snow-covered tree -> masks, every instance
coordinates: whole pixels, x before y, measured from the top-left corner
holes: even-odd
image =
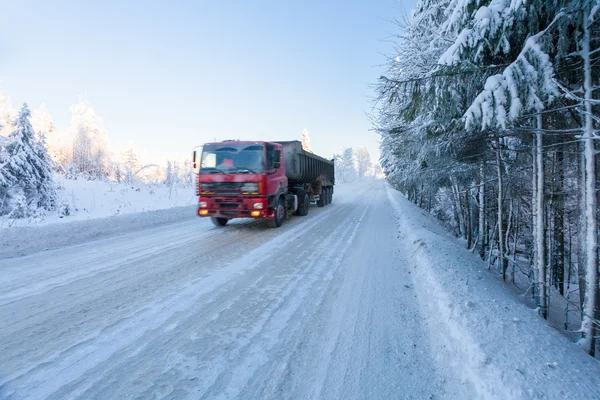
[[[378,102],[373,119],[381,138],[381,164],[389,181],[406,192],[409,198],[429,210],[432,198],[434,212],[448,223],[453,216],[455,230],[466,238],[476,233],[481,256],[497,267],[506,279],[521,274],[531,282],[530,293],[535,294],[542,315],[546,315],[551,285],[555,285],[561,295],[568,293],[569,277],[579,270],[583,339],[580,343],[590,354],[594,353],[598,316],[598,231],[597,194],[598,152],[600,72],[600,0],[519,1],[509,0],[420,0],[409,20],[402,24],[397,46],[390,58],[389,68],[378,84]],[[531,267],[520,262],[516,254],[524,252],[530,257]]]
[[[70,145],[65,139],[65,135],[57,132],[53,118],[45,104],[42,104],[41,106],[31,111],[31,123],[37,135],[44,134],[46,141],[46,147],[55,164],[57,172],[64,174],[68,166],[69,161]]]
[[[167,161],[167,165],[165,171],[165,178],[164,183],[169,189],[169,198],[171,197],[173,185],[174,185],[175,181],[173,169],[173,165],[171,161]]]
[[[122,166],[124,167],[125,175],[125,179],[124,179],[127,184],[133,184],[136,179],[136,175],[140,168],[140,163],[138,157],[134,151],[131,147],[125,151],[122,156],[122,161],[123,159]]]
[[[441,57],[439,62],[458,70],[474,66],[481,68],[500,61],[507,66],[502,70],[487,78],[483,89],[470,105],[465,114],[466,130],[476,127],[484,133],[496,134],[496,130],[505,131],[508,126],[518,122],[526,114],[537,113],[535,120],[536,175],[533,203],[536,211],[534,215],[535,237],[535,260],[540,309],[545,317],[547,311],[545,249],[544,234],[545,230],[543,213],[544,173],[542,153],[543,145],[543,124],[541,112],[558,97],[558,88],[553,79],[554,70],[550,57],[543,47],[547,40],[545,36],[557,24],[557,16],[547,24],[531,22],[525,25],[529,5],[505,0],[493,0],[477,9],[457,39]],[[498,139],[496,144],[498,180],[498,220],[503,221],[502,165],[501,148],[502,140]],[[506,271],[503,224],[498,224],[499,256],[504,278]]]
[[[190,187],[194,186],[196,181],[193,167],[192,162],[190,159],[185,159],[183,162],[183,172],[182,181],[185,186],[186,187]]]
[[[11,211],[17,204],[13,204],[18,198],[25,198],[28,206],[36,208],[40,207],[49,210],[55,207],[56,199],[56,192],[51,170],[52,162],[44,146],[43,136],[38,140],[30,122],[30,111],[25,103],[13,124],[14,130],[7,138],[3,138],[0,147],[0,199],[1,204],[0,213],[4,214]]]
[[[384,178],[385,175],[381,166],[380,163],[376,162],[372,165],[373,174],[375,178],[380,179]]]
[[[42,104],[39,108],[35,109],[31,112],[31,124],[35,132],[39,134],[40,132],[44,134],[47,138],[53,134],[55,130],[54,121],[45,104]]]
[[[108,176],[110,168],[110,154],[108,148],[108,139],[102,120],[86,100],[82,100],[70,107],[70,110],[72,115],[70,129],[73,138],[72,157],[72,168],[79,174],[91,179],[103,179]]]
[[[335,164],[336,182],[343,183],[353,182],[356,178],[357,174],[355,166],[355,156],[353,148],[345,148],[341,154],[334,156]]]
[[[302,131],[301,135],[301,139],[302,147],[305,151],[309,151],[310,153],[312,151],[310,147],[310,138],[308,130],[306,128]]]
[[[569,2],[568,16],[562,24],[563,28],[558,35],[570,32],[576,44],[574,49],[568,46],[568,42],[558,47],[560,57],[564,60],[563,65],[574,65],[574,74],[561,74],[559,87],[568,101],[574,104],[580,120],[579,126],[583,143],[581,147],[583,164],[582,173],[584,177],[581,188],[581,219],[585,224],[582,247],[583,263],[581,270],[585,272],[585,285],[581,329],[583,336],[579,343],[582,348],[591,355],[595,355],[596,339],[600,317],[599,303],[600,305],[598,245],[598,200],[597,189],[598,167],[597,161],[600,118],[597,117],[599,111],[600,101],[597,94],[600,89],[600,72],[598,52],[600,52],[600,0],[577,0]],[[561,18],[560,12],[555,19]],[[566,53],[572,49],[573,53]]]
[[[369,173],[371,166],[371,160],[369,152],[367,148],[363,146],[356,152],[357,170],[358,178],[361,179],[365,177]]]
[[[178,184],[182,181],[181,172],[181,168],[179,162],[175,160],[174,162],[173,160],[173,167],[172,165],[173,171],[173,178],[174,184]]]

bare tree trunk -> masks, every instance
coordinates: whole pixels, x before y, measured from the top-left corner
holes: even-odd
[[[462,228],[463,224],[462,217],[462,212],[460,202],[460,194],[457,185],[453,183],[452,186],[453,195],[453,199],[455,204],[455,215],[456,223],[458,228],[458,232],[459,236],[463,236]]]
[[[594,132],[592,117],[592,102],[593,98],[592,87],[590,44],[589,11],[584,5],[582,48],[581,53],[584,65],[584,96],[585,118],[584,133],[586,176],[585,210],[586,250],[586,285],[583,316],[581,330],[583,334],[580,345],[589,355],[595,356],[595,334],[596,330],[594,320],[596,316],[596,306],[599,302],[598,295],[597,212],[596,182]]]
[[[508,216],[507,221],[507,225],[505,233],[505,251],[507,256],[509,255],[510,251],[510,239],[511,231],[513,224],[513,201],[514,200],[510,199],[508,204],[509,204]],[[507,259],[508,261],[508,256]]]
[[[537,251],[535,241],[538,235],[537,230],[538,229],[537,222],[537,161],[536,157],[537,147],[537,140],[535,134],[533,135],[532,156],[532,201],[531,199],[532,225],[533,249],[532,255],[533,260],[532,265],[533,276],[532,289],[533,287],[532,293],[538,305],[539,305],[539,301],[537,301],[537,284],[539,280],[538,278],[537,259]]]
[[[490,246],[489,244],[488,263],[488,270],[490,270],[494,258],[493,255],[494,243],[495,239],[498,229],[498,223],[495,224],[493,231],[492,229],[491,237],[489,241]]]
[[[513,252],[512,259],[513,257],[513,267],[511,271],[512,274],[511,279],[514,284],[515,280],[515,271],[517,263],[517,248],[519,240],[519,236],[520,232],[519,229],[519,203],[517,200],[516,205],[516,210],[514,211],[515,217],[514,239]]]
[[[432,191],[432,186],[430,183],[429,188],[429,193],[428,208],[428,212],[431,212],[432,206],[432,195],[433,189]]]
[[[537,236],[534,240],[535,244],[537,269],[538,271],[538,296],[539,300],[538,304],[543,318],[547,319],[547,304],[546,281],[545,243],[544,210],[544,176],[543,153],[542,115],[538,113],[537,118],[536,147],[537,180],[536,195],[536,232]]]
[[[564,215],[564,154],[561,148],[556,154],[556,161],[554,165],[557,169],[557,177],[554,190],[556,199],[555,203],[554,220],[554,233],[553,237],[554,247],[552,264],[553,268],[553,277],[554,283],[560,294],[564,296],[565,255]]]
[[[483,260],[485,257],[486,238],[485,225],[485,184],[484,165],[483,161],[480,166],[479,175],[479,227],[480,249],[480,256]]]
[[[498,212],[498,238],[499,260],[499,268],[501,268],[503,279],[506,282],[506,269],[504,259],[504,247],[503,224],[502,204],[503,188],[503,184],[502,169],[500,153],[500,139],[497,140],[496,159],[497,163],[498,183]]]
[[[463,204],[463,200],[461,195],[460,188],[457,183],[456,187],[456,191],[457,207],[458,207],[462,233],[463,240],[467,238],[466,220],[465,209],[465,208]]]
[[[585,295],[586,286],[585,279],[586,251],[586,215],[585,211],[586,201],[586,187],[585,158],[583,155],[585,147],[584,143],[580,143],[580,152],[578,155],[578,160],[579,174],[578,178],[579,206],[578,228],[577,232],[578,238],[578,249],[577,264],[580,301],[581,317],[583,321],[583,315]]]
[[[569,222],[568,226],[569,248],[567,260],[568,260],[567,265],[567,272],[566,289],[567,293],[569,291],[572,277],[572,238],[571,225]]]
[[[465,218],[466,222],[465,223],[465,227],[467,239],[467,249],[471,249],[472,243],[472,226],[471,215],[470,198],[469,193],[470,195],[470,190],[467,188],[465,191],[465,209],[466,207],[465,214]]]

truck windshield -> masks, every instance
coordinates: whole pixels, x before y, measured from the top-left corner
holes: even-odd
[[[260,145],[246,145],[225,144],[221,145],[206,145],[203,149],[199,174],[230,173],[237,173],[241,174],[248,173],[262,173],[264,170],[264,146]]]

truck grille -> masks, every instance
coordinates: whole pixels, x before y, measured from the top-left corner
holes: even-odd
[[[231,195],[237,195],[241,194],[241,188],[244,182],[210,182],[206,183],[201,183],[201,194]]]
[[[223,203],[218,206],[222,209],[236,209],[240,206],[238,204],[224,203]]]

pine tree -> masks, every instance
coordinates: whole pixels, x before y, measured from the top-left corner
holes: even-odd
[[[24,196],[29,206],[40,207],[49,210],[55,208],[56,198],[56,192],[51,170],[52,162],[46,150],[43,137],[38,141],[29,119],[31,114],[25,103],[20,111],[18,116],[13,125],[15,129],[7,138],[3,140],[0,161],[0,198],[2,198],[3,208],[0,213],[6,213],[11,205],[11,201],[20,195]]]
[[[39,107],[31,112],[31,123],[37,135],[44,135],[44,145],[54,162],[54,170],[60,172],[64,173],[68,164],[67,163],[65,157],[66,151],[61,144],[59,139],[55,131],[55,125],[53,119],[46,106],[43,104]]]
[[[598,272],[597,158],[600,121],[597,117],[600,106],[597,94],[600,90],[600,0],[421,0],[408,22],[402,25],[402,33],[385,76],[378,81],[378,101],[373,120],[381,138],[381,164],[388,180],[405,192],[411,200],[429,210],[427,198],[433,199],[435,213],[468,239],[476,230],[482,258],[489,257],[490,266],[495,261],[506,280],[512,267],[512,277],[525,276],[532,282],[531,293],[535,295],[542,315],[546,317],[552,284],[567,296],[571,273],[576,267],[579,272],[582,313],[581,346],[593,355],[599,317]],[[528,267],[516,256],[526,250],[531,263]],[[472,205],[478,206],[478,213],[470,212]]]
[[[554,70],[549,54],[544,49],[546,36],[558,21],[556,17],[549,22],[537,20],[532,22],[523,3],[500,0],[492,0],[486,5],[482,5],[473,15],[455,41],[441,57],[440,62],[459,72],[467,68],[485,69],[497,65],[507,65],[503,70],[487,78],[483,89],[465,112],[465,123],[467,130],[475,128],[486,134],[497,135],[498,130],[505,131],[509,125],[515,125],[526,113],[537,113],[535,120],[535,160],[537,173],[533,195],[535,236],[534,245],[535,249],[536,279],[538,287],[538,301],[543,317],[547,316],[545,244],[543,141],[543,121],[541,113],[558,97],[558,89],[553,80]],[[499,257],[504,279],[507,270],[503,209],[502,162],[501,147],[506,139],[498,139],[496,143],[498,182],[498,235]],[[462,84],[467,84],[466,77],[457,81]],[[529,25],[525,23],[528,18]]]

